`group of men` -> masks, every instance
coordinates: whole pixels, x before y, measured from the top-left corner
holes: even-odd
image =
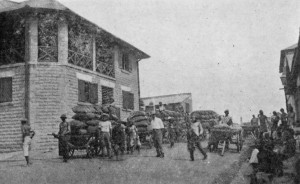
[[[134,147],[138,145],[139,139],[137,134],[137,130],[132,122],[127,122],[130,124],[126,127],[122,122],[117,123],[117,125],[113,127],[108,115],[104,114],[102,117],[102,121],[99,122],[98,129],[95,134],[97,139],[99,143],[101,154],[102,157],[106,156],[109,158],[113,158],[113,153],[118,156],[120,150],[123,155],[126,150],[131,153],[134,151]],[[66,120],[66,115],[64,114],[60,117],[62,121],[59,126],[59,131],[57,135],[53,134],[56,138],[58,138],[61,145],[63,157],[64,162],[67,162],[68,157],[67,142],[67,136],[71,132],[70,125]],[[104,154],[106,149],[106,155]],[[128,137],[128,139],[125,138]]]
[[[102,155],[104,152],[104,148],[106,148],[107,155],[110,159],[112,156],[112,151],[115,151],[115,154],[117,157],[119,149],[123,154],[126,149],[126,132],[129,137],[127,150],[132,153],[135,146],[138,146],[139,139],[138,141],[137,129],[132,122],[128,122],[129,124],[127,127],[120,122],[113,128],[108,116],[103,116],[103,120],[99,124],[99,128],[97,134],[100,141],[102,150]],[[201,145],[201,137],[204,131],[199,118],[195,116],[192,116],[187,133],[188,149],[190,153],[191,161],[194,161],[194,153],[196,146],[204,156],[203,160],[207,158],[207,153],[203,149]],[[164,124],[163,122],[154,111],[151,115],[150,131],[152,129],[152,137],[157,154],[156,157],[164,158],[164,153],[162,145],[163,141]],[[59,125],[59,130],[58,134],[53,133],[52,135],[57,138],[58,138],[61,145],[62,150],[63,161],[67,163],[68,157],[68,140],[71,136],[68,136],[71,132],[70,124],[66,121],[67,117],[64,113],[61,117],[61,121]],[[27,120],[21,120],[22,124],[23,144],[24,155],[28,165],[30,165],[29,158],[29,148],[30,142],[33,136],[32,131],[29,125]],[[174,145],[175,141],[174,118],[168,118],[169,122],[169,135],[171,147],[175,146]]]
[[[254,114],[251,120],[251,125],[254,125],[259,127],[257,134],[258,137],[262,138],[263,134],[270,132],[272,137],[276,138],[276,137],[280,136],[281,133],[284,128],[293,128],[295,125],[295,113],[292,106],[288,106],[288,113],[286,113],[282,107],[280,110],[281,113],[276,113],[278,112],[274,111],[271,117],[271,121],[268,120],[267,116],[265,116],[263,111],[261,109],[258,114],[257,119]]]

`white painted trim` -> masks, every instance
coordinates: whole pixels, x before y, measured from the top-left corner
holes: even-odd
[[[92,82],[93,78],[92,76],[80,73],[78,73],[77,71],[76,76],[78,79],[90,82]]]
[[[126,86],[121,85],[121,87],[122,91],[126,91],[131,92],[131,88]]]
[[[100,80],[100,84],[103,86],[110,87],[111,88],[115,88],[115,83],[105,80]]]
[[[13,77],[15,75],[14,71],[3,71],[5,72],[0,72],[0,78],[11,77]]]

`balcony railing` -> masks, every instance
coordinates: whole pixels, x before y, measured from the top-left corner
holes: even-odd
[[[0,65],[3,65],[12,64],[25,62],[25,48],[23,47],[21,48],[12,48],[4,50],[0,50]]]
[[[91,70],[93,70],[93,66],[92,57],[87,56],[71,50],[69,50],[68,53],[68,63],[70,63],[77,66],[85,68]]]
[[[96,63],[96,71],[100,73],[111,77],[115,77],[114,66],[115,65],[111,63],[107,63],[98,61]]]
[[[39,46],[38,55],[38,61],[41,62],[56,62],[58,61],[57,57],[58,59],[58,52],[57,47],[49,46]]]

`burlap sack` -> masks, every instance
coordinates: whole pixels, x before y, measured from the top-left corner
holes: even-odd
[[[93,113],[76,113],[72,118],[76,120],[83,121],[87,121],[91,120],[95,118],[95,114]]]
[[[148,117],[144,116],[137,116],[130,119],[130,120],[136,123],[136,122],[147,121],[148,119]]]
[[[93,113],[101,115],[103,113],[102,110],[102,106],[100,105],[95,105],[93,106],[95,110],[95,112]]]
[[[87,127],[86,123],[85,123],[81,121],[75,120],[70,121],[69,123],[72,129],[72,127],[80,128],[84,128]]]
[[[91,134],[97,133],[98,127],[99,126],[88,126],[87,131],[90,135]]]
[[[85,123],[89,126],[99,126],[99,122],[101,121],[98,120],[90,120]]]
[[[79,131],[79,134],[84,135],[82,134],[87,134],[87,130],[85,129],[79,129],[78,133]]]

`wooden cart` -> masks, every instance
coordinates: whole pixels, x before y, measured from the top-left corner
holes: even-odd
[[[224,129],[220,128],[211,128],[211,134],[210,139],[217,143],[217,145],[221,145],[222,147],[221,156],[223,156],[225,151],[226,143],[227,142],[230,144],[235,144],[237,148],[237,152],[240,152],[242,148],[243,144],[242,136],[242,129],[238,129],[228,128]]]
[[[86,156],[89,158],[94,157],[98,155],[100,151],[100,142],[96,135],[94,134],[90,134],[74,135],[68,134],[70,135],[66,135],[67,147],[66,149],[68,150],[68,158],[72,158],[74,154],[75,150],[86,150]],[[62,156],[63,154],[63,145],[61,139],[57,138],[59,139],[59,155]]]
[[[150,150],[153,146],[152,133],[149,129],[148,131],[148,127],[142,126],[137,126],[137,133],[142,146],[145,146],[149,148]]]

